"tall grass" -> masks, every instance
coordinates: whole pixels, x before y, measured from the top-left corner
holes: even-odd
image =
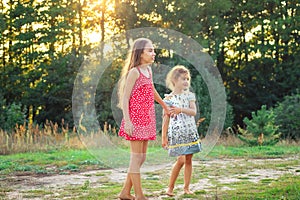
[[[20,125],[16,125],[14,131],[10,132],[7,132],[0,129],[0,155],[41,151],[66,148],[77,149],[83,149],[87,147],[86,144],[87,141],[90,148],[109,145],[110,144],[102,144],[107,142],[108,140],[113,143],[123,147],[128,147],[128,143],[117,136],[117,132],[116,128],[106,122],[103,125],[103,130],[98,130],[98,132],[85,134],[78,134],[76,129],[74,126],[71,130],[68,125],[62,120],[60,124],[48,121],[42,126],[24,123]],[[236,147],[246,146],[235,134],[224,130],[216,145],[221,145],[227,147],[231,146]],[[295,145],[299,145],[299,143],[292,141],[280,141],[277,145],[287,145],[291,146]],[[158,134],[157,140],[150,143],[149,146],[160,146],[160,137]]]
[[[47,120],[43,127],[37,125],[29,124],[25,123],[20,125],[16,124],[14,131],[8,132],[0,129],[0,155],[4,155],[16,153],[32,152],[37,151],[43,151],[51,149],[70,148],[80,149],[85,148],[85,146],[82,141],[97,141],[96,138],[100,136],[100,132],[107,134],[107,133],[115,135],[117,129],[106,122],[103,126],[103,131],[101,130],[97,133],[91,133],[84,136],[82,135],[78,135],[75,127],[71,129],[68,128],[68,125],[64,124],[64,120],[62,120],[61,124],[51,122]],[[97,145],[97,143],[94,144]]]

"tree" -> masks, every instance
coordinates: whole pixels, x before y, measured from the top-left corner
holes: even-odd
[[[299,130],[300,124],[300,96],[299,92],[295,94],[290,96],[286,96],[282,102],[278,102],[274,108],[274,112],[276,116],[275,124],[279,127],[279,131],[281,134],[282,139],[286,139],[299,140],[300,138],[300,134]]]
[[[240,128],[239,127],[239,132],[243,135],[238,135],[240,139],[250,145],[271,145],[276,144],[279,140],[280,135],[278,132],[278,126],[275,125],[275,115],[273,111],[274,110],[267,110],[266,105],[263,105],[260,110],[259,109],[256,113],[252,111],[252,120],[247,117],[244,119],[244,123],[248,126],[246,126],[246,131]]]
[[[299,45],[295,44],[299,36],[296,26],[298,24],[297,5],[294,1],[271,1],[265,0],[258,3],[255,1],[232,1],[234,6],[228,14],[226,18],[228,23],[232,25],[232,29],[226,42],[224,47],[225,57],[220,60],[224,60],[224,65],[220,68],[227,87],[229,91],[230,101],[234,108],[235,116],[235,122],[243,126],[243,117],[250,117],[252,110],[258,110],[261,105],[273,106],[276,102],[281,100],[286,95],[290,94],[295,91],[294,82],[300,75],[299,69],[296,67],[299,62]]]

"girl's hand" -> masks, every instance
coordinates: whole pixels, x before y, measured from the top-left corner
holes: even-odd
[[[124,127],[125,133],[127,133],[130,137],[132,135],[133,129],[134,128],[132,122],[130,121],[125,121]]]
[[[170,115],[170,107],[164,102],[163,101],[163,106],[162,106],[165,114]]]
[[[171,107],[170,108],[170,115],[171,117],[175,117],[179,114],[181,113],[181,108],[173,106]]]
[[[162,146],[165,150],[168,146],[168,141],[166,137],[162,137]]]

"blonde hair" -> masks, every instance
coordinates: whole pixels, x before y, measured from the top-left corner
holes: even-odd
[[[174,81],[175,81],[181,76],[179,75],[186,74],[189,78],[189,83],[190,85],[191,75],[190,77],[190,72],[185,66],[181,65],[177,65],[171,69],[167,75],[166,80],[166,87],[173,91],[174,91],[175,88],[173,87],[175,86]]]
[[[140,65],[141,59],[141,55],[143,52],[145,48],[146,44],[150,43],[151,45],[152,43],[152,41],[146,38],[137,38],[133,43],[133,44],[128,52],[124,67],[122,69],[119,82],[118,89],[118,99],[119,97],[118,108],[119,106],[122,110],[122,102],[125,84],[126,78],[128,74],[128,73],[131,69]]]

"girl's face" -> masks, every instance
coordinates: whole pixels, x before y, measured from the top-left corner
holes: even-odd
[[[145,46],[143,51],[141,55],[141,59],[140,64],[151,64],[153,63],[155,59],[155,55],[156,55],[154,51],[154,47],[153,47],[152,43],[147,43]]]
[[[190,84],[190,79],[188,75],[189,74],[181,74],[174,82],[174,87],[179,90],[187,90],[189,88]]]

